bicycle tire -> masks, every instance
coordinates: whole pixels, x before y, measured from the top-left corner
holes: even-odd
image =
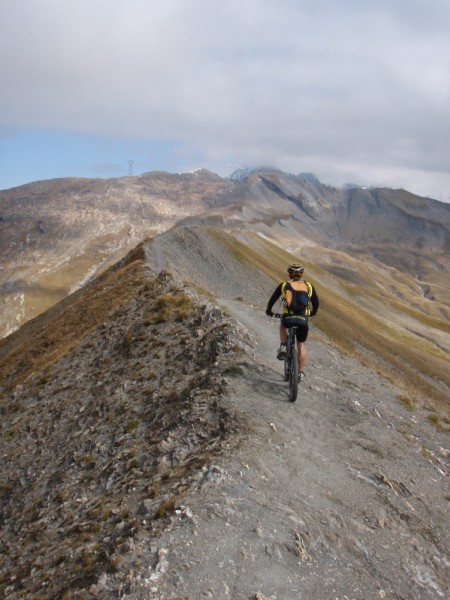
[[[292,332],[292,330],[288,330],[288,333],[286,339],[286,356],[284,360],[284,378],[287,383],[290,379],[291,363],[291,348],[293,347],[294,343]]]
[[[298,350],[296,344],[294,344],[291,350],[289,358],[290,362],[289,377],[289,398],[290,402],[295,402],[297,398],[298,394],[298,376],[299,372],[298,357]]]
[[[290,365],[290,360],[287,356],[284,360],[284,379],[285,381],[289,381]]]

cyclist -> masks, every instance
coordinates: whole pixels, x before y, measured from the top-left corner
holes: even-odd
[[[287,268],[290,280],[281,282],[277,287],[269,300],[266,310],[266,315],[273,316],[272,308],[276,301],[282,296],[284,305],[283,315],[280,324],[280,347],[277,354],[278,360],[284,360],[286,353],[287,326],[295,325],[297,328],[296,332],[298,347],[299,371],[299,381],[305,381],[305,376],[306,348],[305,343],[308,336],[308,316],[313,316],[317,313],[319,306],[319,300],[316,292],[312,284],[307,281],[302,280],[304,269],[300,264],[294,263]],[[292,301],[294,297],[301,299],[296,303]],[[289,302],[285,299],[288,295]]]

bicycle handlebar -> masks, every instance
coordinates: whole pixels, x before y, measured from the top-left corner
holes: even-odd
[[[282,313],[274,313],[272,314],[267,316],[275,318],[280,318],[280,319],[285,315]],[[306,315],[309,317],[315,316],[313,315]]]

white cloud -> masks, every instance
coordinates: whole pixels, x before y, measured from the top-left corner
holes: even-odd
[[[318,174],[336,176],[337,169],[368,179],[380,170],[402,180],[409,175],[424,182],[448,181],[450,165],[450,36],[450,4],[445,0],[379,0],[304,1],[294,0],[157,0],[1,0],[0,45],[0,73],[2,82],[0,131],[5,128],[40,128],[128,137],[177,140],[212,162],[271,163],[290,170],[303,171],[315,167]]]

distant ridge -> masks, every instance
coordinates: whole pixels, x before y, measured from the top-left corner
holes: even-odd
[[[256,173],[267,172],[267,171],[272,172],[276,172],[281,173],[282,171],[278,168],[266,166],[265,167],[254,167],[253,168],[247,167],[242,167],[237,169],[230,174],[227,178],[233,181],[242,181],[252,174]]]
[[[227,178],[233,181],[238,181],[240,182],[244,180],[250,175],[255,173],[272,172],[282,174],[284,172],[277,168],[273,167],[265,166],[251,168],[249,167],[242,167],[237,169],[230,174]],[[303,172],[292,176],[301,181],[320,185],[321,183],[319,179],[315,175],[311,173],[305,173]],[[283,174],[291,175],[291,174],[287,173]]]

